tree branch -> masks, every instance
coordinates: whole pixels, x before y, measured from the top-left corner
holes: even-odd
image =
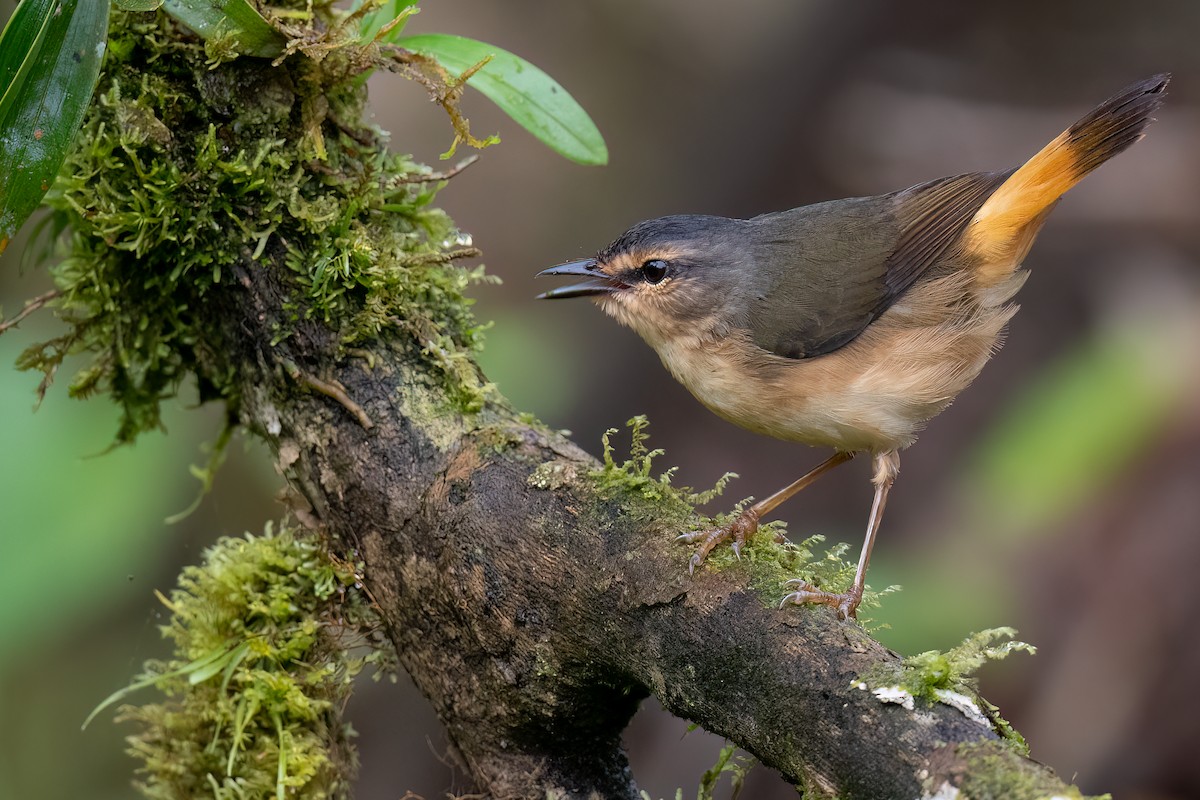
[[[429,265],[478,252],[437,248],[451,227],[412,196],[379,197],[397,163],[365,145],[375,134],[339,135],[361,110],[356,56],[338,64],[334,39],[325,60],[235,61],[210,70],[203,48],[163,18],[117,16],[127,22],[123,41],[110,49],[96,107],[58,195],[58,212],[72,215],[75,267],[58,275],[74,343],[98,354],[83,384],[107,388],[124,406],[123,438],[156,425],[158,404],[188,371],[197,373],[202,397],[220,397],[275,452],[284,473],[329,530],[354,546],[402,663],[435,708],[458,755],[479,787],[495,797],[631,798],[637,794],[619,738],[641,699],[653,693],[667,709],[735,742],[811,793],[851,798],[1079,796],[1045,768],[1018,755],[986,722],[943,703],[907,708],[855,687],[864,676],[895,668],[899,658],[826,607],[775,609],[778,596],[759,591],[754,561],[688,576],[689,550],[673,545],[688,512],[625,494],[604,495],[590,475],[597,462],[576,446],[481,392],[469,351],[475,332],[459,294],[467,278]],[[51,375],[63,353],[42,346],[28,360]],[[144,197],[164,205],[146,225]]]
[[[986,724],[944,703],[910,710],[854,686],[859,678],[899,658],[824,606],[780,610],[753,589],[750,563],[719,571],[708,568],[688,577],[688,550],[673,545],[676,527],[624,502],[599,500],[586,475],[598,465],[589,455],[551,431],[523,424],[508,407],[493,402],[476,416],[428,413],[449,403],[423,376],[416,346],[400,338],[377,345],[372,368],[356,357],[333,365],[333,336],[316,325],[270,348],[272,323],[284,310],[263,306],[264,298],[281,298],[278,267],[244,266],[241,289],[225,296],[218,329],[232,332],[206,344],[207,361],[215,369],[234,367],[242,388],[242,421],[272,445],[292,483],[303,492],[326,525],[356,544],[402,664],[433,704],[463,762],[479,785],[495,797],[636,797],[619,736],[642,698],[652,693],[672,712],[730,739],[800,786],[845,798],[931,797],[947,782],[971,797],[1019,797],[1073,793],[1044,767],[1021,757]],[[280,364],[319,362],[376,425],[368,430],[335,398],[299,391]],[[531,478],[540,468],[552,481]]]

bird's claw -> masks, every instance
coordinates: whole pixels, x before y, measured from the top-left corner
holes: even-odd
[[[689,562],[689,574],[694,574],[695,569],[703,563],[709,553],[721,543],[732,540],[731,546],[736,557],[740,562],[742,550],[748,538],[758,530],[759,514],[752,508],[744,510],[727,525],[707,531],[697,531],[687,532],[676,537],[675,541],[688,543],[700,541],[699,546]]]
[[[856,618],[856,611],[862,600],[862,588],[853,585],[846,593],[833,593],[816,588],[803,579],[793,579],[785,582],[785,586],[795,585],[799,587],[796,591],[787,594],[781,599],[780,608],[790,603],[798,605],[820,604],[834,608],[840,619]]]

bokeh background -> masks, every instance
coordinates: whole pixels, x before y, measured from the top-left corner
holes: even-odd
[[[1199,797],[1200,705],[1193,686],[1200,675],[1200,581],[1200,116],[1200,5],[1189,0],[1013,0],[997,4],[946,0],[749,0],[736,4],[689,0],[442,0],[425,6],[409,30],[470,35],[521,54],[558,78],[590,112],[607,138],[612,162],[604,169],[578,167],[557,158],[475,94],[465,102],[475,132],[504,138],[444,191],[440,201],[485,252],[485,263],[504,285],[478,288],[478,314],[496,322],[482,361],[510,399],[597,452],[602,431],[644,412],[681,483],[706,487],[728,469],[742,475],[714,508],[770,493],[825,456],[819,452],[754,436],[711,416],[667,376],[648,347],[583,302],[539,303],[533,272],[562,260],[588,256],[638,219],[684,212],[746,216],[836,197],[880,193],[947,174],[1016,165],[1095,104],[1133,80],[1164,70],[1175,72],[1168,102],[1146,140],[1086,180],[1061,203],[1026,263],[1033,270],[1005,347],[977,381],[905,455],[869,576],[873,585],[904,585],[873,617],[883,641],[904,654],[952,646],[972,630],[1010,624],[1040,650],[983,670],[983,691],[1032,743],[1032,755],[1090,791],[1144,800]],[[236,442],[212,493],[188,520],[168,526],[163,518],[191,504],[199,486],[187,471],[220,429],[219,410],[173,400],[165,433],[105,455],[117,417],[104,399],[70,402],[59,384],[33,414],[35,376],[10,368],[21,349],[53,332],[54,321],[42,313],[0,340],[0,797],[131,796],[122,729],[105,716],[81,733],[87,711],[162,650],[160,591],[218,535],[255,531],[282,511],[272,498],[281,484],[258,444]],[[400,798],[409,789],[432,799],[463,782],[446,761],[444,736],[422,696],[403,682],[363,684],[351,708],[363,759],[360,798]],[[636,778],[652,797],[689,796],[722,743],[647,702],[626,735]],[[852,462],[783,508],[793,538],[818,531],[857,550],[870,499],[867,466]],[[382,75],[371,84],[378,124],[393,132],[393,146],[434,164],[451,137],[445,119],[416,86]],[[0,301],[9,314],[49,286],[45,273],[20,268],[21,240],[0,259]],[[745,797],[795,797],[776,774],[753,770]]]

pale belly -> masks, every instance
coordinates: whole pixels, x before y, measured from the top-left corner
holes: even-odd
[[[909,404],[890,397],[862,393],[849,384],[836,391],[825,390],[813,393],[801,384],[802,376],[769,376],[757,374],[743,366],[731,369],[721,357],[722,348],[696,350],[668,347],[660,348],[659,354],[668,369],[702,404],[722,418],[749,430],[780,439],[849,452],[890,450],[910,445],[924,420],[913,414]],[[802,374],[808,364],[797,360],[790,370]]]
[[[984,308],[979,314],[916,324],[901,306],[881,317],[851,343],[831,353],[810,359],[787,359],[760,350],[736,334],[713,343],[686,334],[653,344],[669,371],[708,409],[741,427],[776,438],[848,452],[883,452],[908,447],[929,420],[945,409],[978,374],[998,345],[1001,332],[1016,306]]]

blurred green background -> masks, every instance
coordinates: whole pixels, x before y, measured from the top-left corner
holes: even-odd
[[[713,417],[667,376],[648,347],[589,306],[535,303],[533,273],[555,262],[589,255],[638,219],[685,212],[746,216],[830,198],[888,191],[941,175],[1016,165],[1095,104],[1131,81],[1164,69],[1176,73],[1167,105],[1144,141],[1091,177],[1062,201],[1025,264],[1033,270],[1005,347],[970,390],[906,453],[869,576],[873,585],[903,584],[875,617],[884,641],[904,654],[953,645],[970,631],[1008,623],[1041,650],[986,669],[984,691],[1031,741],[1034,756],[1091,791],[1142,800],[1200,796],[1193,755],[1200,738],[1200,704],[1186,686],[1200,669],[1200,641],[1191,631],[1200,596],[1200,375],[1200,108],[1199,5],[1187,0],[1034,2],[751,0],[747,2],[444,0],[426,5],[408,30],[468,34],[521,54],[560,80],[590,112],[608,139],[612,164],[603,169],[577,167],[554,156],[476,95],[465,102],[475,132],[505,139],[445,190],[440,201],[475,241],[503,286],[479,288],[478,315],[493,321],[483,366],[511,399],[597,452],[601,431],[643,412],[683,483],[705,487],[728,469],[742,474],[715,509],[746,495],[765,496],[823,458],[823,453],[751,435]],[[187,472],[220,429],[219,410],[173,400],[165,433],[105,455],[117,418],[105,400],[70,402],[59,385],[33,414],[37,377],[10,368],[20,350],[54,332],[53,318],[41,313],[0,338],[0,797],[127,797],[132,762],[121,754],[123,730],[104,715],[81,733],[87,711],[161,650],[155,597],[216,536],[257,529],[281,512],[273,497],[280,485],[261,447],[237,439],[212,493],[192,516],[173,526],[163,518],[190,505],[200,485]],[[403,684],[364,684],[351,709],[363,753],[360,797],[438,796],[458,780],[441,761],[445,740],[424,699]],[[636,778],[654,797],[691,792],[721,744],[649,704],[626,734]],[[858,547],[870,499],[867,468],[852,463],[783,507],[794,538],[818,531]],[[378,123],[393,133],[394,146],[433,164],[451,138],[445,120],[416,86],[382,75],[371,83]],[[20,271],[21,240],[0,259],[0,303],[9,314],[49,286],[44,272]],[[795,797],[776,776],[759,769],[745,797]]]

